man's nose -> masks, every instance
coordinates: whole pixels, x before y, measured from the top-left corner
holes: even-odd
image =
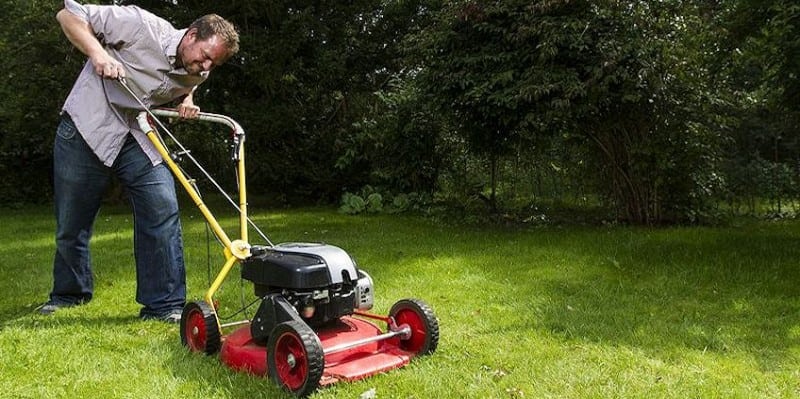
[[[211,70],[213,66],[213,62],[210,60],[205,60],[202,64],[203,70],[205,71],[209,71]]]

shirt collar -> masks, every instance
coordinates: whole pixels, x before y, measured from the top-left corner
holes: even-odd
[[[177,57],[177,50],[180,43],[182,39],[188,30],[189,29],[182,29],[174,32],[167,42],[164,50],[167,57],[170,63],[174,68]]]

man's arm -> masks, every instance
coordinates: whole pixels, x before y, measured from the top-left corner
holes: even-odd
[[[115,79],[119,77],[125,77],[125,73],[123,65],[111,56],[102,46],[95,36],[93,31],[89,23],[66,9],[63,9],[57,13],[56,18],[68,40],[80,51],[84,54],[89,57],[95,71],[98,75],[106,78]]]
[[[193,119],[198,117],[200,112],[200,107],[195,105],[193,101],[193,93],[196,88],[195,86],[190,93],[185,96],[181,102],[177,107],[177,110],[179,114],[179,117],[187,119]]]

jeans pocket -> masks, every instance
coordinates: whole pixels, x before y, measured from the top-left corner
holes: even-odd
[[[64,115],[62,117],[56,132],[59,137],[66,140],[70,140],[75,137],[76,133],[77,133],[77,129],[74,124],[68,116]]]

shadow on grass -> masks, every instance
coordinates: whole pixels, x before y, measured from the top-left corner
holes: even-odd
[[[36,307],[22,309],[14,315],[0,315],[0,331],[4,330],[10,327],[25,329],[39,329],[51,327],[71,327],[80,328],[89,326],[104,327],[124,326],[142,322],[137,316],[117,316],[113,315],[89,316],[74,313],[68,316],[54,315],[40,315],[36,313]]]
[[[37,313],[37,311],[41,306],[41,304],[24,305],[24,306],[12,304],[9,306],[0,308],[0,330],[5,325],[13,322],[17,320]]]

